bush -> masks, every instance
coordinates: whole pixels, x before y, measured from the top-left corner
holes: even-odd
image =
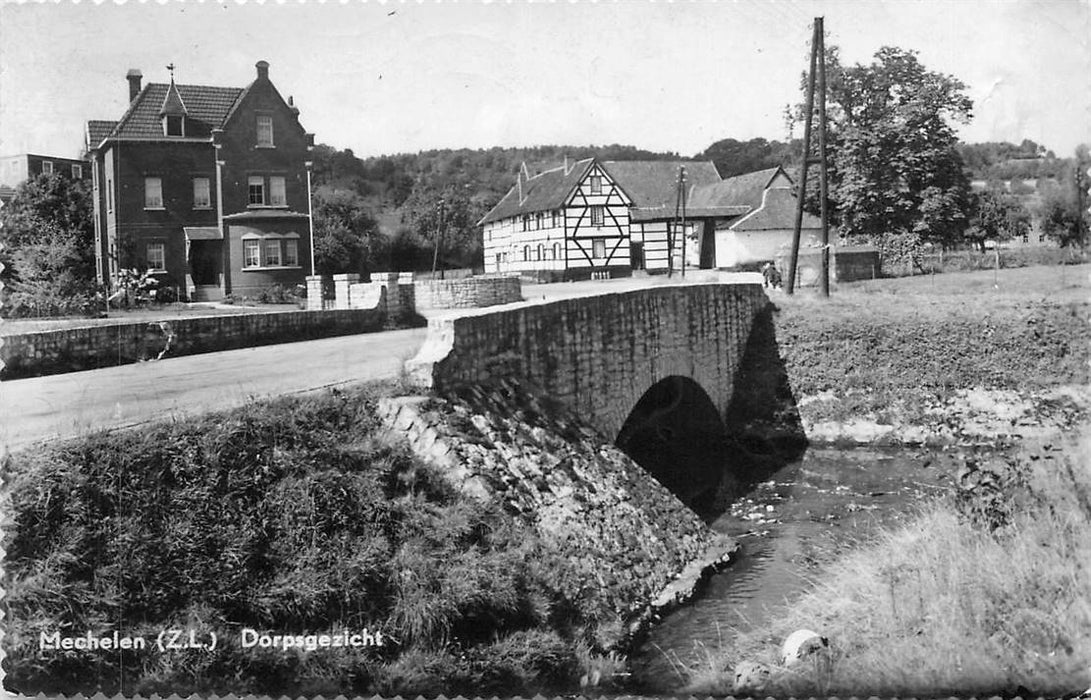
[[[297,285],[292,288],[285,287],[279,284],[275,284],[261,290],[255,298],[259,303],[272,304],[293,304],[305,298],[305,288],[301,289],[301,285]]]

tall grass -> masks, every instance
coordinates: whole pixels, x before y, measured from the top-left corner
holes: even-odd
[[[6,535],[4,619],[7,685],[22,692],[180,692],[328,694],[375,692],[414,694],[428,691],[525,693],[578,682],[579,629],[594,627],[595,620],[580,619],[579,606],[546,582],[541,568],[566,566],[543,549],[531,530],[496,506],[467,500],[403,447],[380,434],[373,389],[254,403],[236,411],[131,431],[95,435],[12,457],[3,466],[11,517]],[[214,652],[166,654],[154,651],[97,654],[38,650],[39,632],[143,635],[154,641],[157,631],[174,627],[216,632],[223,641]],[[361,652],[242,649],[235,638],[243,626],[280,634],[317,634],[365,628],[381,630],[392,643]]]
[[[1091,682],[1091,474],[1085,458],[1091,453],[1091,440],[1086,435],[1066,456],[1045,446],[1028,451],[1017,464],[993,465],[998,470],[1019,469],[1017,478],[1003,479],[1008,500],[998,519],[995,503],[988,517],[967,498],[939,500],[929,505],[908,525],[884,533],[876,543],[850,553],[825,569],[814,590],[795,603],[767,629],[738,636],[720,649],[703,668],[691,670],[687,692],[702,693],[731,688],[731,669],[744,660],[763,662],[777,669],[765,692],[780,694],[937,695],[986,693],[1059,695],[1085,689]],[[778,669],[778,646],[794,629],[814,629],[830,639],[830,663]]]

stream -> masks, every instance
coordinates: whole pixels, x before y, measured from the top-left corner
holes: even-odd
[[[920,449],[810,449],[732,504],[731,508],[712,523],[712,528],[736,539],[742,545],[737,560],[712,578],[694,601],[673,612],[651,629],[647,639],[632,655],[630,665],[636,687],[645,692],[666,693],[676,691],[684,683],[679,669],[700,664],[708,651],[714,652],[734,634],[758,628],[775,615],[777,608],[801,595],[820,572],[821,563],[874,537],[877,526],[892,525],[912,515],[917,505],[945,490],[947,480],[957,469],[957,452]]]

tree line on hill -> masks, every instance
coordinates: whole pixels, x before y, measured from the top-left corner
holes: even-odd
[[[869,64],[843,65],[837,47],[827,49],[829,210],[831,226],[846,241],[875,243],[884,257],[912,258],[928,247],[978,246],[1022,236],[1034,224],[1061,246],[1084,246],[1087,241],[1086,180],[1076,180],[1091,163],[1086,145],[1071,158],[1063,158],[1027,138],[1020,143],[960,144],[954,127],[973,117],[966,86],[955,77],[928,70],[914,52],[885,46]],[[679,160],[681,155],[614,144],[603,146],[548,145],[523,148],[451,149],[361,158],[349,150],[321,144],[314,149],[314,208],[316,269],[320,274],[481,266],[482,250],[478,221],[507,193],[524,163],[531,174],[590,156],[603,160]],[[88,186],[45,175],[20,185],[13,200],[0,211],[0,280],[6,284],[5,315],[13,315],[13,298],[25,309],[50,308],[61,314],[76,311],[95,295],[91,193]],[[723,178],[781,165],[797,177],[803,153],[801,139],[774,140],[726,138],[690,157],[713,162]],[[812,169],[804,202],[813,213],[820,210],[818,178]],[[803,120],[803,106],[787,111],[793,129]]]

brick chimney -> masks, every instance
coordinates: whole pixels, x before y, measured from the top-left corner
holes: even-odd
[[[268,75],[269,63],[263,60],[261,60],[256,63],[257,74],[257,78],[260,79],[268,80]]]
[[[126,75],[129,85],[129,97],[131,103],[141,91],[142,72],[138,69],[130,69]]]

